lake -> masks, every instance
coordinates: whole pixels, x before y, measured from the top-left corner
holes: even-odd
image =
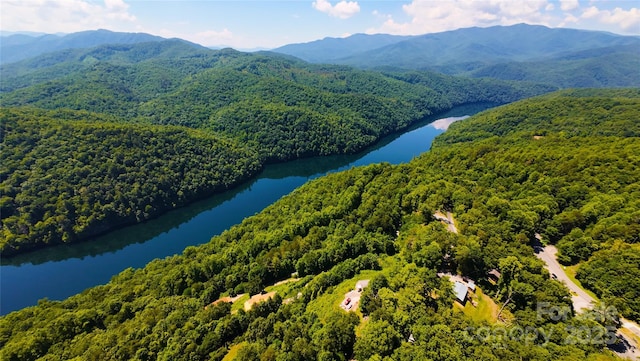
[[[2,260],[0,268],[0,314],[5,314],[18,309],[34,305],[42,298],[61,300],[95,285],[107,283],[113,276],[130,267],[139,268],[156,258],[162,258],[182,252],[186,247],[205,243],[218,234],[247,217],[255,214],[309,180],[329,173],[363,165],[382,162],[397,164],[409,161],[430,148],[432,140],[445,129],[448,124],[460,117],[471,115],[496,105],[483,103],[462,106],[424,120],[401,133],[384,138],[373,146],[357,154],[310,158],[266,166],[257,177],[228,191],[197,202],[141,224],[123,228],[89,241],[77,244],[57,246]]]

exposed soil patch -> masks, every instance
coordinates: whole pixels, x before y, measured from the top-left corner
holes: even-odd
[[[218,304],[222,302],[234,303],[235,302],[239,299],[245,295],[246,294],[240,294],[233,297],[229,296],[223,297],[211,303],[210,305],[214,305]],[[205,308],[208,307],[207,305]]]
[[[255,304],[261,302],[270,298],[274,296],[277,293],[274,291],[263,294],[260,294],[252,296],[249,300],[244,303],[244,309],[245,311],[249,311],[252,307]]]

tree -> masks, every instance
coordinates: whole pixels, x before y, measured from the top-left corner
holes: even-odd
[[[358,316],[352,312],[340,312],[331,314],[328,318],[325,325],[314,335],[314,342],[319,346],[320,350],[324,351],[331,355],[331,359],[347,360],[352,355],[353,351],[353,346],[356,339],[355,332],[355,327],[360,321]]]
[[[515,288],[519,288],[520,283],[518,282],[523,266],[516,256],[507,256],[499,261],[499,268],[501,272],[501,280],[500,278],[501,291],[506,292],[506,298],[496,317],[500,318],[502,311],[513,298]]]
[[[390,356],[396,348],[400,346],[401,336],[388,321],[373,320],[365,325],[356,341],[353,349],[357,360],[367,360],[374,355],[385,356]]]

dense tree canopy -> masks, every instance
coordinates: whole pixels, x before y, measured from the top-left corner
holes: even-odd
[[[494,109],[455,125],[435,143],[433,150],[402,166],[379,164],[329,175],[306,184],[261,212],[199,247],[190,247],[181,255],[154,261],[142,269],[124,271],[110,282],[59,302],[47,301],[0,318],[0,357],[7,360],[102,359],[143,360],[221,360],[232,346],[240,360],[338,360],[352,358],[364,360],[504,360],[599,360],[614,359],[601,341],[576,337],[572,330],[587,329],[594,334],[609,335],[597,318],[569,312],[564,320],[536,316],[536,307],[541,303],[570,308],[570,294],[562,284],[552,279],[530,246],[537,232],[554,242],[591,237],[599,247],[584,267],[588,274],[606,273],[613,268],[619,277],[639,277],[626,262],[635,262],[637,218],[628,212],[637,211],[640,143],[637,136],[640,99],[637,91],[563,92]],[[452,305],[452,286],[447,279],[436,276],[436,267],[471,276],[503,308],[501,321],[476,320]],[[220,295],[255,294],[276,281],[290,277],[293,271],[301,278],[277,289],[276,296],[245,311],[223,302],[211,305]],[[362,307],[354,314],[341,309],[342,298],[358,279],[372,279],[362,296]],[[608,297],[607,302],[626,302],[631,293],[619,293],[622,282],[605,286],[598,277],[586,285]],[[452,210],[459,233],[452,233],[431,215],[437,210]],[[482,281],[488,270],[498,268],[504,277],[495,285]],[[524,339],[515,336],[519,330],[536,330],[536,337]],[[620,312],[637,319],[632,302]],[[637,283],[626,282],[637,294]],[[616,224],[611,234],[604,226]],[[606,248],[620,257],[611,257]]]
[[[1,178],[3,219],[0,237],[0,252],[6,255],[50,244],[82,240],[122,225],[145,220],[167,210],[227,188],[256,173],[262,164],[308,156],[353,153],[389,134],[407,127],[429,115],[462,104],[477,102],[503,103],[550,91],[549,87],[524,83],[456,78],[424,74],[419,82],[406,81],[405,77],[357,70],[342,66],[311,65],[298,60],[272,54],[247,54],[228,49],[212,51],[174,40],[126,45],[105,45],[91,49],[67,50],[0,67],[3,80],[0,92],[5,142],[0,158],[5,167]],[[166,125],[197,129],[201,132],[175,128],[159,129]],[[138,140],[123,143],[127,137]]]
[[[167,41],[116,46],[111,45],[51,54],[0,67],[3,80],[0,97],[4,106],[33,106],[49,109],[65,108],[110,114],[128,122],[178,125],[219,131],[256,145],[268,160],[290,159],[302,155],[317,155],[352,152],[433,113],[449,109],[456,105],[478,102],[506,103],[526,97],[553,91],[553,87],[524,83],[482,79],[477,80],[432,74],[420,74],[421,81],[413,81],[402,75],[362,71],[343,66],[313,65],[295,59],[267,53],[249,54],[231,50],[207,51],[191,47],[178,41]]]
[[[0,239],[0,249],[4,255],[47,244],[52,244],[86,238],[127,223],[143,221],[162,212],[211,193],[224,190],[253,175],[260,169],[261,164],[257,153],[232,140],[220,136],[184,128],[124,125],[104,121],[100,116],[84,113],[13,109],[0,109],[2,133],[2,155],[0,211],[2,215],[2,235]],[[69,121],[70,116],[85,120]],[[57,120],[58,116],[67,120]]]

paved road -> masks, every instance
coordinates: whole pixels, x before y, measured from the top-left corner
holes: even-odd
[[[455,225],[455,221],[451,212],[447,212],[447,214],[446,215],[439,211],[433,214],[434,218],[446,224],[448,228],[449,231],[453,233],[458,233],[458,231]]]
[[[578,314],[590,308],[597,301],[584,291],[567,276],[563,268],[558,262],[556,256],[557,251],[556,247],[550,245],[544,247],[539,245],[534,247],[535,252],[537,257],[544,261],[550,273],[555,274],[558,280],[564,283],[566,287],[571,291],[573,306]],[[619,356],[633,360],[640,360],[640,351],[635,341],[627,338],[618,331],[618,336],[626,342],[626,347],[620,350],[615,350]],[[627,319],[621,318],[621,327],[629,330],[640,338],[640,326],[636,323]]]
[[[574,309],[579,313],[585,310],[592,308],[592,305],[595,304],[596,300],[575,284],[566,274],[563,267],[558,262],[556,257],[557,249],[553,246],[547,246],[545,247],[536,247],[536,255],[546,263],[550,273],[555,274],[558,280],[564,283],[571,292]]]

